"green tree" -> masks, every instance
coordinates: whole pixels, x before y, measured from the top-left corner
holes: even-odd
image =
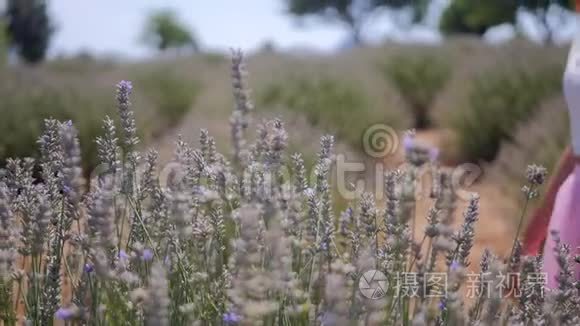
[[[445,33],[466,33],[482,35],[489,27],[507,22],[514,22],[516,17],[516,11],[518,7],[518,0],[487,0],[483,1],[463,0],[452,0],[451,4],[445,10],[441,18],[440,25],[440,29]]]
[[[567,9],[572,9],[574,4],[572,0],[488,0],[484,1],[462,0],[452,0],[451,4],[445,10],[440,22],[440,27],[443,32],[448,33],[471,33],[481,35],[490,27],[503,23],[515,23],[517,10],[521,8],[527,9],[536,15],[544,27],[547,33],[546,42],[551,44],[553,32],[548,24],[547,17],[548,10],[551,5],[558,5]]]
[[[566,9],[574,9],[574,0],[522,0],[520,5],[532,12],[536,15],[543,26],[546,32],[545,42],[548,44],[551,44],[553,40],[553,32],[552,28],[548,24],[547,16],[550,5],[556,4]]]
[[[11,47],[15,48],[22,59],[30,63],[34,63],[42,61],[46,54],[52,34],[54,30],[47,11],[47,4],[45,0],[8,0],[5,14],[7,21],[7,31]]]
[[[418,23],[422,21],[427,13],[428,8],[431,0],[373,0],[374,5],[378,7],[400,8],[404,8],[406,7],[412,9],[413,19],[413,23]]]
[[[361,44],[361,30],[364,24],[370,16],[377,8],[386,7],[397,9],[408,7],[413,9],[414,13],[414,18],[417,22],[422,18],[426,10],[429,0],[373,0],[369,1],[345,0],[286,0],[287,10],[290,14],[300,17],[307,16],[319,16],[331,22],[337,22],[347,26],[350,30],[355,44]]]
[[[186,25],[178,19],[176,13],[168,9],[164,9],[153,12],[148,19],[145,28],[143,38],[146,43],[162,52],[168,49],[176,49],[191,48],[198,51],[198,43]]]

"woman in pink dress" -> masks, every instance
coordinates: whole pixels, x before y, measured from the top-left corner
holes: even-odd
[[[537,254],[543,247],[544,257],[544,271],[547,275],[548,288],[553,288],[557,287],[557,279],[560,269],[556,259],[555,246],[555,237],[559,238],[562,244],[570,245],[572,255],[577,254],[580,246],[580,33],[577,33],[569,54],[563,80],[563,89],[570,116],[572,145],[565,152],[559,163],[554,176],[551,181],[543,204],[536,212],[527,230],[524,245],[524,254]],[[575,275],[578,280],[580,274],[580,265],[575,265]],[[576,12],[580,11],[580,1],[576,0]]]

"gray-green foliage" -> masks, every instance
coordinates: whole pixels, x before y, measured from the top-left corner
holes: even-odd
[[[494,159],[503,141],[511,139],[512,132],[518,124],[530,118],[539,106],[542,100],[561,90],[561,80],[562,70],[561,66],[548,66],[530,70],[526,70],[515,68],[504,69],[500,68],[484,73],[475,79],[467,96],[465,109],[457,111],[452,118],[451,127],[456,131],[460,154],[463,159],[473,161]]]
[[[99,92],[97,88],[88,93],[72,85],[65,88],[40,82],[24,81],[16,77],[11,80],[10,84],[0,88],[0,96],[4,99],[0,103],[0,113],[3,117],[0,121],[1,138],[0,143],[0,157],[4,159],[11,157],[21,157],[33,155],[36,141],[41,134],[43,118],[53,118],[63,120],[74,120],[82,131],[79,137],[83,145],[84,167],[89,167],[96,156],[96,149],[93,141],[100,131],[100,123],[96,122],[104,117],[103,108],[111,108],[114,102],[106,92]]]
[[[104,119],[104,134],[97,140],[101,170],[90,181],[82,178],[78,132],[73,123],[47,119],[39,141],[40,159],[10,159],[0,174],[0,299],[0,317],[5,325],[25,324],[39,326],[71,323],[89,325],[261,325],[268,326],[315,325],[436,325],[493,324],[500,321],[515,325],[535,323],[577,325],[579,318],[577,283],[572,279],[569,249],[559,242],[556,248],[561,269],[560,288],[540,293],[543,284],[523,276],[520,297],[506,300],[506,274],[522,271],[524,276],[541,273],[540,257],[521,259],[516,233],[513,254],[503,259],[486,252],[480,266],[491,296],[483,296],[472,303],[462,297],[479,218],[479,196],[470,196],[458,230],[453,228],[458,198],[450,172],[431,164],[427,149],[410,139],[406,143],[407,168],[387,172],[383,177],[385,193],[364,193],[339,215],[333,210],[334,136],[323,135],[312,175],[307,174],[301,156],[287,152],[288,134],[281,119],[273,119],[254,126],[248,116],[252,113],[241,52],[234,52],[232,65],[236,106],[230,122],[236,154],[231,162],[216,150],[215,139],[203,129],[197,146],[178,137],[171,165],[161,166],[156,151],[140,152],[134,113],[131,109],[132,83],[122,80],[116,88],[118,131],[111,119]],[[424,241],[417,242],[413,221],[418,217],[416,189],[422,185],[422,170],[431,171],[435,183],[427,203],[433,208],[428,212]],[[527,202],[545,179],[546,170],[534,165],[527,169]],[[382,292],[370,292],[360,278],[372,276],[370,287],[385,286]],[[22,320],[14,320],[17,303],[23,301]],[[257,129],[255,139],[246,134],[249,128]],[[30,262],[22,271],[21,260]],[[386,279],[376,279],[379,270]]]
[[[440,29],[446,33],[471,33],[481,35],[490,27],[504,23],[515,23],[518,10],[524,8],[529,10],[538,17],[540,22],[547,32],[546,41],[549,44],[552,40],[553,29],[547,22],[548,17],[547,13],[550,6],[555,5],[571,10],[574,8],[574,1],[568,0],[492,0],[482,1],[460,0],[453,0],[444,12],[440,22]]]
[[[292,77],[280,82],[271,84],[259,93],[259,108],[274,108],[278,107],[296,112],[304,115],[309,123],[326,131],[332,132],[339,138],[358,148],[361,146],[361,139],[365,129],[374,123],[387,123],[394,126],[401,124],[386,109],[374,107],[373,103],[363,89],[351,82],[328,77],[313,78],[299,77]]]
[[[143,73],[137,77],[136,86],[147,96],[147,100],[154,106],[156,113],[163,121],[163,127],[174,127],[178,124],[180,120],[192,107],[201,90],[201,86],[199,82],[190,78],[180,76],[180,74],[169,67],[159,67],[154,70]]]
[[[445,86],[451,75],[451,70],[447,62],[441,58],[433,55],[406,55],[402,54],[389,59],[389,61],[381,66],[386,80],[398,91],[405,101],[414,118],[414,123],[416,128],[424,128],[429,127],[431,123],[430,116],[430,109],[436,97],[442,90]]]
[[[35,72],[5,69],[0,69],[0,74],[6,82],[0,85],[0,115],[0,158],[35,156],[35,142],[41,133],[43,120],[49,118],[63,120],[72,120],[79,128],[79,136],[83,152],[83,166],[87,168],[96,166],[96,146],[94,139],[101,131],[101,121],[105,116],[114,114],[114,99],[109,92],[94,81],[79,81],[75,76],[79,73],[85,74],[93,72],[96,68],[86,62],[67,61],[60,63],[53,63],[48,68],[59,72],[45,74],[39,70]],[[140,88],[135,97],[136,102],[141,106],[139,111],[143,117],[140,121],[142,136],[149,137],[160,134],[168,128],[173,126],[191,109],[200,89],[199,83],[193,79],[184,77],[169,69],[142,72],[136,74]]]

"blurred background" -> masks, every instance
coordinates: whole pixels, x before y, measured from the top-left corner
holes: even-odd
[[[415,127],[418,139],[441,148],[441,160],[447,166],[469,161],[480,165],[484,172],[475,186],[482,194],[482,209],[490,229],[477,240],[501,252],[501,229],[512,235],[521,198],[520,189],[526,164],[534,162],[552,168],[569,140],[567,115],[561,92],[561,77],[568,47],[577,29],[573,0],[255,0],[247,1],[225,0],[200,1],[184,0],[0,0],[0,161],[16,156],[34,156],[43,118],[72,119],[79,128],[85,168],[94,166],[96,152],[94,138],[101,133],[101,118],[115,114],[114,83],[125,78],[135,83],[135,108],[144,146],[156,146],[167,160],[172,154],[174,137],[181,133],[186,140],[197,140],[199,128],[207,128],[226,150],[230,134],[226,124],[233,105],[229,77],[229,48],[241,48],[248,56],[249,79],[258,117],[282,116],[289,125],[291,149],[303,152],[310,161],[314,160],[318,137],[327,131],[337,136],[340,149],[363,159],[361,137],[367,127],[381,122],[401,131]],[[512,238],[506,235],[507,248]]]

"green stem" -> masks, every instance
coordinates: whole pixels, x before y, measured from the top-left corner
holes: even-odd
[[[519,234],[523,225],[523,221],[526,215],[527,208],[529,204],[530,200],[530,196],[526,194],[526,198],[519,220],[518,225],[515,236],[510,253],[508,257],[507,264],[510,264],[513,255],[515,250],[516,245],[518,240]],[[535,187],[531,187],[529,191],[531,192],[535,191]]]
[[[152,239],[148,231],[140,214],[136,211],[135,210],[135,215],[137,218],[144,232],[151,247],[151,251],[152,249],[155,255],[159,260],[160,258],[155,247]],[[129,202],[133,210],[134,209],[135,209],[132,199],[129,199]]]

